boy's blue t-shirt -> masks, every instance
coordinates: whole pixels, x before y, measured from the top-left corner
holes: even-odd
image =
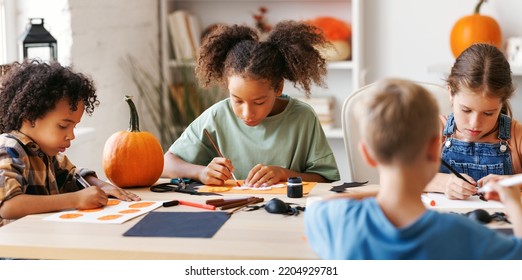
[[[458,214],[444,213],[428,210],[417,220],[407,227],[399,228],[390,223],[380,208],[375,198],[368,198],[363,200],[339,199],[317,202],[307,207],[305,214],[306,234],[309,243],[321,259],[419,259],[428,260],[457,259],[463,260],[480,259],[490,260],[503,259],[522,259],[522,239],[500,233]]]

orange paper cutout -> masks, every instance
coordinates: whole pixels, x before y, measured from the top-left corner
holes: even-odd
[[[120,200],[114,199],[109,199],[107,205],[108,206],[112,206],[120,204]]]
[[[141,211],[138,209],[124,209],[126,210],[122,210],[117,213],[126,214],[135,213]]]
[[[97,219],[99,220],[113,220],[118,218],[122,216],[123,215],[105,215],[107,216],[102,216]]]
[[[65,219],[72,219],[77,218],[83,216],[82,214],[76,213],[72,213],[68,214],[64,214],[59,216],[60,218]]]
[[[154,202],[137,202],[139,203],[135,203],[128,206],[130,208],[141,208],[150,206],[154,204]]]

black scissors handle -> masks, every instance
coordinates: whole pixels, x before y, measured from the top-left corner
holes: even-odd
[[[195,190],[177,190],[174,192],[187,193],[185,194],[196,195],[211,195],[222,196],[222,194],[210,192],[199,192]]]
[[[193,195],[213,195],[222,196],[222,194],[215,193],[211,192],[198,192],[197,190],[184,188],[181,187],[171,183],[161,183],[163,184],[154,185],[149,188],[153,192],[163,193],[164,192],[176,192],[188,194]]]
[[[175,190],[179,187],[173,185],[169,183],[164,183],[162,184],[154,185],[150,187],[150,190],[153,192],[157,192],[161,193],[164,192],[177,191]]]

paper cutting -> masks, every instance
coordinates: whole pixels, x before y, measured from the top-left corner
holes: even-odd
[[[56,221],[73,222],[98,223],[103,223],[120,224],[133,218],[149,212],[161,206],[162,201],[140,201],[138,202],[134,201],[130,202],[113,199],[109,199],[108,204],[104,207],[92,209],[80,210],[70,210],[59,212],[44,218],[44,220]]]

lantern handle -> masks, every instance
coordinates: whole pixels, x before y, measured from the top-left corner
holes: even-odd
[[[29,23],[32,25],[43,25],[44,23],[44,18],[29,18]],[[42,23],[38,24],[32,22],[36,20],[41,20],[39,21]]]

